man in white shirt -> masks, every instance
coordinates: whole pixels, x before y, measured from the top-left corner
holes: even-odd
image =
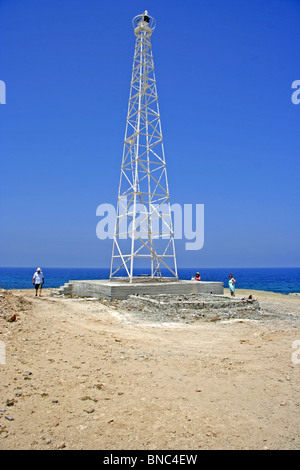
[[[35,295],[37,296],[39,290],[39,296],[41,296],[42,287],[44,283],[44,279],[43,274],[40,268],[37,268],[37,271],[34,273],[33,278],[32,284],[35,285],[36,294]]]

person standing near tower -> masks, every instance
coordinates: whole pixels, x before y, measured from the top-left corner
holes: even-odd
[[[231,295],[231,296],[235,296],[235,288],[236,280],[234,279],[232,274],[229,274],[229,282],[228,282]]]
[[[42,288],[42,287],[44,283],[44,277],[42,272],[40,268],[37,268],[37,271],[34,273],[32,283],[35,287],[36,294],[35,295],[37,296],[39,291],[39,296],[41,296]]]

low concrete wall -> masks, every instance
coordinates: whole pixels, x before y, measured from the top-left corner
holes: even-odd
[[[224,293],[223,286],[223,282],[186,281],[182,280],[169,282],[152,282],[150,281],[131,283],[123,281],[97,280],[84,280],[80,281],[71,281],[67,284],[59,289],[58,292],[82,297],[89,297],[126,300],[130,294],[146,294],[150,295],[169,294],[191,294],[204,293],[221,295]]]

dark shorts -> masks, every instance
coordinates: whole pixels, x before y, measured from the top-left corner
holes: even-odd
[[[35,289],[38,290],[41,286],[42,288],[42,284],[35,284]]]

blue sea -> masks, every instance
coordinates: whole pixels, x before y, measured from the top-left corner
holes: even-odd
[[[237,282],[236,289],[251,289],[269,291],[287,294],[294,292],[300,293],[300,268],[207,268],[203,269],[195,268],[178,268],[179,279],[191,279],[195,272],[200,271],[202,281],[219,281],[224,282],[224,287],[228,287],[228,279],[229,273],[232,273]],[[101,268],[42,268],[45,280],[44,288],[57,288],[70,280],[101,279],[109,279],[109,269]],[[5,289],[28,289],[32,288],[32,277],[37,267],[31,268],[2,267],[0,270],[0,286]],[[137,274],[143,274],[144,270],[140,270]],[[162,275],[168,275],[166,272]]]

